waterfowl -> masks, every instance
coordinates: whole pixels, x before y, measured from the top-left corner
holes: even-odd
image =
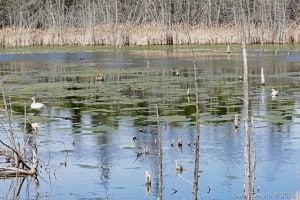
[[[98,74],[95,78],[95,79],[97,82],[100,81],[104,81],[104,78],[102,74]]]
[[[182,165],[177,163],[177,160],[176,162],[176,171],[180,173],[183,171],[183,166]]]
[[[182,145],[182,139],[181,137],[178,141],[178,147],[181,147]]]
[[[146,171],[145,178],[147,179],[145,181],[146,185],[151,185],[151,175],[149,171]]]
[[[135,136],[131,139],[135,142],[137,138],[136,136]]]
[[[141,152],[137,152],[137,155],[136,160],[144,153]]]
[[[144,132],[143,128],[139,128],[139,133],[144,133]]]
[[[31,97],[32,103],[31,105],[31,109],[38,110],[39,110],[45,107],[45,105],[41,103],[37,102],[36,102],[34,97]]]
[[[179,71],[177,69],[175,75],[178,76],[179,76]]]
[[[272,97],[274,97],[278,96],[279,91],[278,91],[274,89],[272,89],[272,94],[271,92]]]
[[[242,81],[243,81],[243,76],[239,76],[239,80]]]

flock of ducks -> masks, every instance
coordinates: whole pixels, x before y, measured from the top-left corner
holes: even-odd
[[[183,145],[183,141],[181,137],[180,137],[177,142],[177,145],[180,149]],[[175,139],[173,138],[172,142],[170,143],[171,147],[174,147],[175,143]],[[187,146],[191,146],[192,142],[193,141],[189,141],[187,144],[189,145]],[[195,145],[195,142],[194,143]]]
[[[181,173],[183,170],[183,165],[178,163],[179,162],[175,161],[175,168],[177,172],[177,173]],[[151,176],[149,171],[146,171],[146,185],[151,185]],[[271,96],[273,98],[277,97],[279,95],[279,91],[274,89],[272,89]],[[235,114],[234,125],[235,123],[235,127],[236,131],[239,127],[238,120],[238,114]],[[261,83],[264,87],[265,83],[265,80],[263,70],[263,68],[261,68]],[[177,142],[178,147],[182,147],[183,143],[182,138],[180,137]],[[174,137],[170,145],[173,147],[175,144],[175,140]],[[187,96],[190,96],[190,90],[188,87],[187,92]],[[175,74],[175,76],[179,76],[179,71],[177,70]],[[243,81],[244,80],[242,76],[240,76],[239,79],[241,81]],[[208,193],[209,193],[211,189],[208,185]],[[192,142],[188,142],[189,147],[190,146]],[[135,137],[134,140],[136,139]]]
[[[43,103],[37,102],[36,101],[34,97],[31,97],[31,102],[32,100],[31,106],[30,106],[32,110],[40,110],[46,107]],[[145,178],[145,183],[147,186],[151,186],[151,175],[149,171],[146,171]],[[181,173],[183,170],[183,165],[178,163],[179,162],[175,161],[175,168],[178,173]],[[98,82],[100,81],[104,81],[104,78],[102,74],[98,74],[95,78],[95,81]],[[271,96],[274,97],[278,96],[279,92],[278,90],[272,89]],[[263,68],[262,67],[261,74],[261,81],[262,85],[265,85],[265,81],[263,72]],[[238,114],[237,115],[236,113],[234,122],[235,124],[235,128],[238,129]],[[177,146],[180,147],[182,147],[183,143],[182,138],[180,137],[177,142]],[[175,143],[175,139],[173,138],[171,145],[173,147]],[[190,91],[188,87],[187,92],[187,96],[191,95],[190,94]],[[177,70],[175,74],[175,76],[179,76],[179,71]],[[144,131],[141,127],[138,132],[143,133]],[[243,78],[241,75],[239,78],[242,82]],[[35,123],[33,129],[36,130],[37,126],[36,128]],[[190,146],[191,145],[191,141],[187,144]],[[134,141],[138,138],[134,137],[133,138]],[[144,152],[148,152],[147,150]]]
[[[149,190],[151,189],[151,175],[149,171],[147,170],[146,169],[145,176],[145,185],[148,192],[149,194]],[[137,152],[137,159],[144,154],[144,155],[148,155],[150,154],[150,150],[149,147],[145,146],[143,147],[143,152]],[[175,159],[175,166],[176,174],[181,173],[182,173],[184,169],[182,164],[178,163]],[[183,146],[183,141],[181,136],[176,143],[179,149],[180,148]],[[138,130],[139,134],[144,134],[145,132],[143,128],[139,128]],[[133,142],[136,142],[138,139],[139,138],[135,136],[132,138]],[[173,148],[175,144],[175,139],[173,138],[171,145]],[[189,142],[188,145],[190,146],[192,142]]]

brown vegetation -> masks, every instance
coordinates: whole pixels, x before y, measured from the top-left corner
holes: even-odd
[[[93,0],[82,1],[72,0],[30,0],[26,1],[18,0],[0,2],[0,47],[11,47],[43,45],[161,45],[204,44],[236,44],[241,42],[240,30],[241,24],[240,16],[241,12],[239,1],[232,1],[210,0],[205,1],[179,0],[155,0],[151,1],[147,0],[115,0],[109,1],[101,0],[97,1]],[[246,26],[247,38],[247,43],[300,43],[300,18],[299,14],[300,7],[296,0],[273,1],[253,0],[242,0],[244,10],[247,16]]]
[[[170,44],[175,45],[198,44],[236,44],[240,43],[241,39],[237,28],[229,26],[216,27],[212,28],[204,28],[197,26],[192,26],[190,29],[181,24],[173,25],[171,29],[166,33],[164,25],[151,23],[143,25],[127,24],[118,24],[119,34],[117,37],[114,29],[109,25],[99,25],[94,28],[64,28],[63,30],[53,29],[48,29],[12,28],[8,28],[0,29],[0,46],[5,47],[43,46],[78,45],[84,46],[89,45],[145,45],[165,45]],[[253,26],[251,29],[251,33],[249,43],[261,43],[262,33],[264,38],[263,43],[300,43],[300,26],[296,27],[291,27],[284,31],[282,38],[276,37],[274,39],[274,33],[270,30],[260,30]],[[189,31],[190,39],[188,37],[188,29]]]

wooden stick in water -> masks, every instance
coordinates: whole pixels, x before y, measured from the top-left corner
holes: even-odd
[[[264,85],[265,85],[264,71],[262,67],[261,69],[261,84]]]

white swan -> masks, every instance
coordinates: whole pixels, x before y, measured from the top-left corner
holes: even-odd
[[[45,108],[45,105],[41,103],[37,102],[36,102],[34,97],[31,97],[32,102],[31,107],[31,109],[38,110],[43,109],[41,108]]]
[[[271,92],[272,97],[274,97],[278,96],[279,91],[278,91],[274,89],[272,89],[272,94]]]

